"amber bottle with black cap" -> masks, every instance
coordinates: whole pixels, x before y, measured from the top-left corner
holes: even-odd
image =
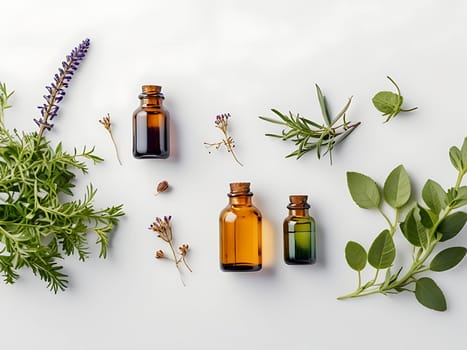
[[[222,271],[257,271],[261,269],[262,265],[262,217],[260,211],[252,205],[252,199],[253,193],[250,192],[250,183],[244,182],[230,183],[229,203],[225,209],[221,212],[219,220],[220,228],[220,266]]]
[[[164,96],[161,91],[161,86],[153,85],[142,85],[142,93],[138,96],[141,101],[140,105],[133,114],[133,154],[135,158],[159,158],[164,159],[169,157],[170,140],[169,129],[169,121],[170,117],[168,112],[163,105]]]
[[[290,202],[287,207],[289,210],[289,216],[284,220],[283,231],[284,259],[286,263],[291,265],[312,264],[316,263],[316,226],[314,218],[309,215],[309,210],[310,206],[307,202],[308,196],[304,195],[291,195],[289,198]]]

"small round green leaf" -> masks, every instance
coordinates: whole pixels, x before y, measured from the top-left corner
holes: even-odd
[[[355,172],[347,172],[347,182],[350,193],[352,198],[359,207],[367,209],[372,208],[378,208],[380,204],[381,200],[380,191],[375,181],[369,177],[365,175]]]
[[[383,269],[391,266],[394,261],[396,256],[396,252],[394,242],[389,230],[384,230],[379,234],[373,242],[369,250],[368,255],[368,260],[369,264],[378,269]]]
[[[465,224],[467,220],[467,213],[460,211],[454,213],[449,215],[442,220],[437,229],[442,235],[441,241],[445,241],[450,239],[454,237],[461,231]]]
[[[465,256],[467,252],[467,248],[463,247],[450,247],[438,253],[433,259],[430,264],[430,270],[438,272],[449,270],[457,265],[462,261]]]
[[[385,114],[392,114],[398,112],[402,103],[398,95],[390,91],[380,91],[372,98],[372,102],[377,110]]]
[[[411,189],[410,180],[408,175],[403,165],[398,165],[389,175],[385,181],[383,191],[384,197],[388,204],[394,208],[400,208],[405,205],[408,201],[410,197],[411,193]]]
[[[364,247],[358,243],[353,241],[349,241],[345,248],[345,257],[348,264],[353,270],[357,271],[361,271],[365,268],[367,260],[367,254]]]
[[[422,190],[422,197],[424,201],[430,209],[437,214],[443,209],[447,206],[447,194],[439,184],[433,180],[429,179],[425,184]]]
[[[443,293],[434,281],[430,278],[425,277],[418,280],[417,279],[415,293],[416,298],[420,303],[428,308],[438,311],[444,311],[447,309],[447,305],[446,300]]]

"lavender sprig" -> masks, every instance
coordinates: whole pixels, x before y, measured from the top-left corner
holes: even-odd
[[[191,268],[188,264],[186,260],[186,256],[188,252],[189,248],[189,244],[183,244],[177,248],[179,249],[178,255],[175,249],[171,224],[170,222],[172,217],[170,216],[164,216],[163,218],[157,217],[155,218],[154,222],[150,225],[149,229],[158,234],[156,235],[168,244],[172,253],[173,258],[170,260],[173,260],[177,269],[178,269],[182,283],[185,287],[185,283],[182,277],[182,273],[180,268],[182,262],[188,270],[188,271],[192,272]],[[160,249],[156,251],[155,256],[156,259],[171,259],[167,256],[166,256],[163,250]]]
[[[213,143],[203,142],[206,148],[214,147],[217,149],[221,148],[224,145],[228,152],[231,153],[235,161],[241,166],[244,166],[238,159],[234,151],[235,146],[235,142],[233,138],[229,135],[228,130],[228,120],[231,116],[230,113],[225,113],[216,116],[215,127],[221,130],[224,135],[224,139],[218,142]]]
[[[49,94],[43,96],[46,101],[42,106],[38,106],[38,108],[41,112],[41,118],[38,119],[34,118],[34,122],[39,126],[39,139],[45,130],[50,130],[54,125],[48,120],[52,120],[57,116],[59,108],[58,103],[60,103],[64,97],[66,93],[65,89],[69,87],[69,83],[88,50],[90,45],[90,39],[85,39],[76,47],[75,47],[62,63],[62,68],[58,68],[58,74],[55,74],[54,81],[48,86],[46,88]]]

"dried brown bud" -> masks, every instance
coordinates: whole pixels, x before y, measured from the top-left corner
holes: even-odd
[[[110,115],[108,113],[107,116],[103,117],[100,121],[99,119],[99,123],[101,123],[105,128],[106,129],[110,131],[111,127]]]
[[[187,253],[189,249],[189,245],[187,244],[181,244],[183,245],[179,246],[180,255],[184,257]]]
[[[155,254],[155,258],[158,259],[166,258],[166,257],[163,251],[161,250],[157,250]]]
[[[164,180],[164,181],[159,182],[156,188],[156,195],[162,192],[165,192],[169,187],[169,186],[168,182]]]

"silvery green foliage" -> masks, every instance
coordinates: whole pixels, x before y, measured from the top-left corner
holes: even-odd
[[[332,165],[332,152],[335,146],[343,142],[360,124],[360,122],[352,124],[346,120],[346,114],[351,102],[351,97],[342,109],[335,117],[331,118],[325,97],[317,84],[316,87],[317,95],[324,124],[319,123],[303,117],[298,114],[293,115],[290,111],[288,115],[282,113],[275,109],[271,110],[280,119],[274,119],[266,117],[258,117],[261,119],[268,122],[285,126],[281,134],[266,134],[264,135],[291,141],[297,146],[296,150],[286,156],[287,158],[292,157],[300,158],[310,151],[316,150],[317,158],[319,159],[329,153],[330,162]]]

